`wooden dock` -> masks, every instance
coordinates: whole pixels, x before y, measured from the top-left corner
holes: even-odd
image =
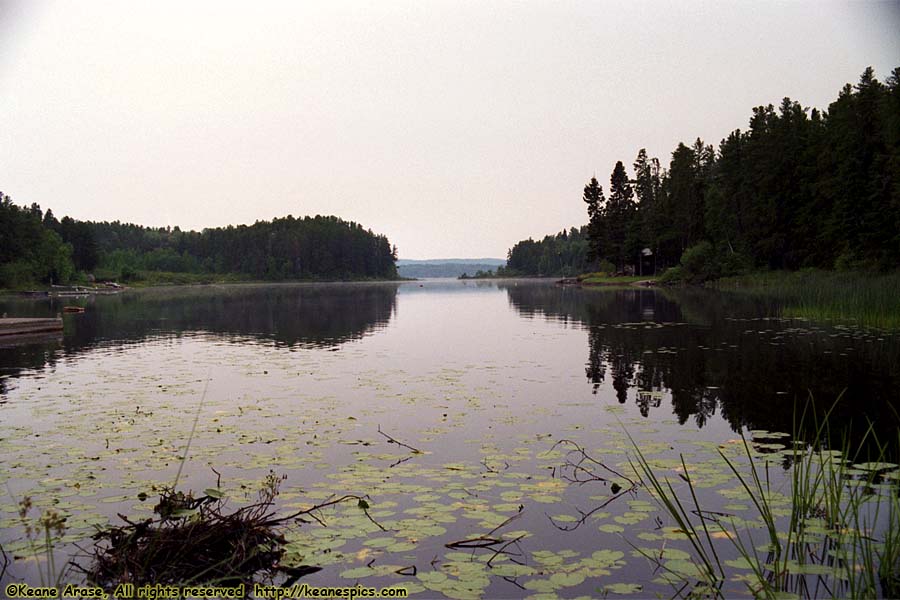
[[[63,322],[62,318],[0,318],[0,336],[28,335],[30,334],[62,331],[63,327]]]

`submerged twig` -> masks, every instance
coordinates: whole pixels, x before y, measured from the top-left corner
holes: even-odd
[[[508,541],[504,544],[498,548],[493,550],[495,552],[491,557],[486,563],[489,566],[491,566],[492,561],[498,556],[502,554],[507,554],[506,550],[511,544],[516,544],[526,536],[526,533]]]
[[[519,512],[505,520],[493,529],[484,535],[446,544],[447,548],[468,548],[475,549],[484,548],[493,552],[492,556],[485,562],[488,567],[492,567],[492,562],[500,555],[510,558],[511,562],[518,564],[524,564],[514,558],[520,556],[524,553],[518,543],[528,535],[524,533],[512,539],[507,540],[500,537],[493,537],[496,532],[507,525],[514,520],[521,516],[523,508],[520,505]],[[511,545],[515,545],[519,548],[520,552],[516,553],[509,550]]]
[[[640,485],[632,479],[602,462],[597,460],[588,454],[585,449],[575,442],[568,439],[563,439],[558,441],[551,447],[551,451],[562,445],[569,445],[575,447],[566,453],[566,462],[561,469],[571,469],[573,473],[572,477],[562,473],[562,478],[573,483],[583,484],[593,481],[608,481],[608,478],[596,473],[590,465],[599,467],[627,482],[632,490]],[[579,459],[574,460],[570,458],[574,453]],[[586,476],[586,478],[580,478],[579,474]]]
[[[210,465],[210,469],[217,475],[217,479],[216,488],[219,489],[221,488],[221,475],[215,468]]]
[[[628,483],[629,487],[624,487],[613,481],[611,487],[612,495],[600,504],[587,512],[575,507],[581,516],[576,522],[566,525],[560,525],[550,515],[546,515],[553,526],[562,531],[572,531],[584,524],[589,517],[625,494],[632,493],[641,485],[622,473],[589,455],[585,449],[577,443],[568,439],[563,439],[558,441],[551,447],[551,451],[562,445],[573,446],[565,455],[565,463],[559,467],[559,477],[571,483],[582,485],[592,482],[608,483],[610,478],[597,472],[597,468],[602,469]],[[554,467],[554,476],[558,473]]]
[[[604,502],[587,512],[585,512],[576,507],[575,508],[581,516],[579,520],[569,525],[559,525],[553,517],[545,513],[552,525],[561,531],[572,531],[578,528],[586,522],[588,518],[598,511],[606,507],[611,503],[620,497],[633,491],[632,489],[624,489],[604,501]]]
[[[292,514],[267,521],[265,525],[272,526],[281,524],[287,521],[299,519],[304,516],[309,516],[324,526],[327,526],[315,514],[315,512],[327,507],[342,503],[351,500],[356,500],[359,507],[370,521],[383,531],[387,531],[384,527],[372,518],[368,511],[368,504],[363,496],[348,494],[335,499],[330,499],[320,504],[315,505],[309,508],[294,512]]]
[[[389,468],[392,468],[409,460],[415,457],[412,455],[408,455],[410,456],[406,456],[402,457],[390,465]]]
[[[412,446],[400,441],[386,433],[381,430],[380,425],[378,425],[377,432],[388,439],[388,443],[392,443],[406,448],[416,454],[422,454],[422,451]]]
[[[508,541],[501,538],[490,537],[500,529],[522,515],[522,509],[520,508],[519,512],[505,520],[495,528],[483,535],[456,541],[445,544],[445,547],[453,549],[478,548],[489,548],[492,546],[502,544]]]
[[[499,473],[503,471],[508,470],[510,467],[509,462],[503,461],[504,466],[502,470],[498,470],[492,467],[488,464],[487,459],[482,459],[481,463],[489,473]]]

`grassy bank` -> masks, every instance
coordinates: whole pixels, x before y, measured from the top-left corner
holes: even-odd
[[[150,271],[138,271],[134,278],[123,281],[112,275],[98,270],[97,275],[97,281],[117,281],[131,288],[138,288],[167,286],[249,283],[281,283],[304,282],[367,281],[407,281],[411,279],[400,278],[392,279],[358,278],[341,279],[337,278],[269,280],[258,280],[245,275],[232,273],[201,273]],[[45,284],[32,284],[15,288],[5,289],[0,288],[0,292],[16,292],[28,290],[46,290],[50,288]],[[85,278],[80,278],[69,283],[69,285],[90,287],[94,285]]]
[[[638,282],[652,280],[653,278],[649,276],[612,276],[598,273],[578,277],[579,282],[584,285],[631,285]]]
[[[251,278],[236,274],[193,273],[150,271],[140,271],[135,279],[127,282],[128,287],[145,287],[175,285],[191,285],[221,283],[235,283],[250,282]]]
[[[720,279],[706,285],[721,290],[763,295],[784,301],[783,316],[817,320],[853,321],[861,325],[888,328],[900,328],[900,272],[882,274],[812,270],[794,272],[778,271],[757,273]]]
[[[181,285],[221,284],[240,283],[273,283],[360,282],[391,281],[402,281],[407,280],[402,278],[390,279],[385,279],[361,277],[341,278],[280,279],[276,280],[271,279],[259,280],[244,275],[231,273],[222,274],[208,273],[187,273],[175,272],[141,271],[138,279],[126,283],[131,287],[143,287]]]

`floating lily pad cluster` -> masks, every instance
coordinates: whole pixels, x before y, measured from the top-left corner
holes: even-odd
[[[401,586],[424,597],[561,597],[671,594],[671,584],[697,576],[697,565],[686,533],[673,526],[648,489],[637,485],[628,430],[654,469],[687,499],[687,478],[693,483],[701,509],[724,526],[714,531],[730,569],[729,590],[746,591],[741,578],[749,568],[732,549],[729,527],[760,531],[764,526],[751,499],[721,459],[720,452],[745,468],[752,459],[770,478],[769,500],[779,519],[791,516],[791,491],[785,468],[795,452],[790,438],[781,433],[753,431],[749,458],[741,439],[721,423],[689,432],[672,418],[643,419],[633,404],[619,404],[610,385],[596,396],[582,386],[560,386],[558,370],[540,360],[449,361],[445,364],[418,363],[412,355],[394,356],[371,339],[343,345],[339,352],[242,343],[200,334],[158,338],[139,345],[106,346],[57,363],[52,370],[20,377],[0,411],[0,450],[5,460],[0,482],[11,494],[0,503],[0,543],[16,560],[10,576],[31,580],[42,557],[25,534],[17,503],[24,495],[32,498],[35,514],[52,507],[67,517],[65,533],[53,541],[61,554],[76,554],[73,543],[85,544],[96,527],[118,522],[117,512],[136,517],[149,514],[158,491],[171,484],[187,450],[180,488],[220,491],[230,508],[252,503],[261,480],[270,470],[287,476],[277,501],[284,514],[310,507],[336,495],[351,494],[368,497],[368,515],[353,506],[334,506],[287,530],[284,562],[324,568],[307,580],[316,585]],[[883,494],[898,482],[896,465],[869,462],[850,466],[850,486],[875,469]],[[566,438],[611,470],[573,471]],[[806,531],[811,536],[830,536],[830,523],[810,518]],[[797,563],[790,572],[813,575],[814,565]],[[493,542],[461,548],[457,542],[479,538]],[[403,448],[379,435],[379,428],[408,446]],[[195,415],[199,423],[188,452],[186,447]],[[533,324],[559,336],[558,324]],[[584,331],[564,331],[583,345]],[[619,324],[631,328],[651,328],[649,324]]]

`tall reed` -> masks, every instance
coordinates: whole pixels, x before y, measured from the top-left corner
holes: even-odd
[[[823,320],[851,321],[867,326],[895,329],[900,327],[900,272],[887,274],[809,270],[793,272],[775,271],[721,279],[713,284],[717,289],[771,297],[783,303],[781,310],[783,316]]]
[[[780,516],[771,503],[773,493],[768,475],[757,464],[755,451],[742,433],[743,452],[749,463],[742,466],[719,449],[719,454],[752,503],[766,533],[767,543],[763,552],[755,546],[750,531],[738,526],[734,520],[709,519],[698,501],[695,484],[683,455],[680,459],[687,490],[683,500],[670,481],[657,472],[631,437],[635,457],[632,467],[666,513],[687,537],[700,582],[691,589],[692,573],[673,573],[682,577],[675,595],[707,594],[724,598],[723,585],[730,580],[743,580],[755,597],[774,598],[787,597],[812,598],[842,596],[857,598],[900,597],[900,482],[896,464],[884,462],[889,448],[873,439],[879,453],[875,460],[853,466],[867,438],[874,438],[872,424],[853,448],[845,436],[841,451],[830,449],[823,442],[830,439],[831,407],[820,420],[809,404],[795,418],[793,445],[789,452],[790,515]],[[814,437],[802,443],[797,436],[807,419],[814,419]],[[729,548],[740,556],[738,561],[725,561],[721,555]],[[684,503],[693,502],[692,511]]]

